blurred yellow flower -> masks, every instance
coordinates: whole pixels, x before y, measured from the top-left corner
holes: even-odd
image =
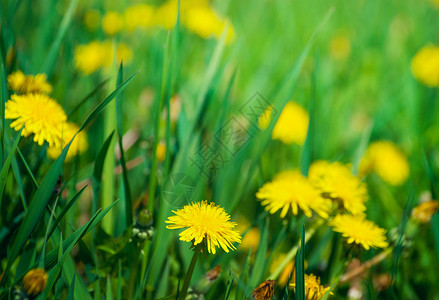
[[[73,123],[68,122],[63,124],[61,145],[57,146],[51,146],[47,148],[47,154],[50,158],[54,160],[58,158],[61,153],[63,148],[68,144],[73,137],[75,133],[79,130],[79,126]],[[70,160],[71,158],[83,153],[88,149],[88,144],[86,135],[82,130],[75,138],[72,143],[70,147],[66,157],[66,161]]]
[[[284,286],[287,284],[290,274],[292,273],[290,282],[295,282],[295,264],[294,260],[292,260],[287,263],[285,267],[280,274],[277,280],[278,285],[280,286]],[[271,264],[270,265],[270,273],[274,273],[282,262],[284,261],[286,257],[286,253],[281,253],[283,254],[275,255]],[[306,266],[306,261],[305,264]]]
[[[94,10],[89,10],[85,13],[84,18],[83,20],[85,25],[89,31],[94,31],[98,29],[100,24],[101,15],[99,11],[100,10],[92,9]]]
[[[128,31],[133,31],[138,28],[143,29],[154,25],[154,20],[156,12],[154,7],[146,4],[139,4],[133,5],[127,8],[124,13],[125,27]]]
[[[294,102],[288,102],[285,106],[273,130],[272,137],[273,139],[277,139],[281,141],[286,144],[296,143],[303,146],[307,133],[309,121],[309,117],[307,111],[303,107],[299,105]]]
[[[110,66],[113,61],[113,53],[114,55],[113,43],[109,41],[92,41],[91,43],[84,45],[78,45],[75,50],[75,60],[76,68],[83,72],[83,73],[87,75],[92,73],[104,67]],[[128,62],[132,59],[132,52],[126,44],[121,43],[116,46],[116,60],[117,65],[120,61]]]
[[[120,14],[117,12],[113,11],[109,11],[103,16],[102,21],[102,27],[104,32],[109,35],[113,35],[116,34],[122,30],[124,26],[124,17]]]
[[[216,254],[216,247],[221,247],[225,252],[229,252],[229,249],[236,250],[233,244],[234,242],[241,243],[241,237],[239,232],[234,229],[237,224],[230,221],[230,217],[223,208],[212,203],[208,204],[206,200],[201,202],[193,203],[173,212],[176,216],[170,216],[165,222],[173,225],[167,225],[166,228],[171,229],[175,229],[188,228],[180,233],[180,240],[190,242],[197,245],[204,241],[207,245],[207,249],[209,253]]]
[[[374,172],[380,176],[385,181],[390,184],[395,186],[403,184],[407,179],[410,172],[410,168],[407,159],[394,143],[387,141],[377,141],[370,144],[366,152],[359,165],[359,171],[362,176],[370,172]]]
[[[251,247],[252,249],[252,253],[256,253],[255,252],[258,248],[260,240],[260,232],[258,228],[256,227],[249,228],[251,227],[251,225],[246,218],[240,217],[238,220],[237,231],[245,233],[242,239],[242,241],[239,247],[239,250],[246,251],[248,251]]]
[[[310,167],[308,175],[309,179],[314,186],[321,192],[323,197],[330,199],[343,208],[353,214],[363,214],[366,209],[365,203],[368,199],[368,195],[366,185],[357,177],[352,174],[348,166],[338,162],[331,163],[327,161],[315,161]]]
[[[52,90],[52,86],[45,80],[47,79],[46,74],[38,74],[34,76],[30,75],[26,75],[21,71],[17,71],[10,74],[7,79],[9,88],[14,91],[20,94],[33,93],[50,93]]]
[[[327,294],[330,289],[330,287],[326,287],[322,285],[321,286],[320,278],[312,274],[308,275],[309,274],[304,274],[304,281],[305,291],[304,289],[305,296],[305,300],[320,300]],[[289,285],[295,288],[295,284],[294,282]],[[332,295],[332,292],[329,293]]]
[[[34,269],[32,269],[26,273],[23,279],[22,283],[23,289],[26,293],[29,296],[33,298],[35,297],[41,293],[45,290],[47,284],[48,276],[46,272],[42,269],[38,268]]]
[[[162,141],[161,141],[157,144],[156,153],[156,157],[159,162],[163,162],[165,160],[166,154],[166,144]]]
[[[17,131],[18,131],[24,126],[21,135],[26,137],[34,133],[33,141],[43,146],[44,140],[48,142],[50,146],[60,146],[62,134],[62,127],[67,118],[66,114],[60,105],[55,100],[44,94],[27,94],[25,95],[12,95],[10,100],[7,101],[5,105],[5,118],[14,120],[9,126]]]
[[[262,200],[261,204],[265,206],[265,210],[273,214],[281,209],[281,218],[284,218],[287,214],[291,206],[292,211],[294,215],[298,215],[298,207],[302,210],[307,217],[312,217],[312,209],[323,218],[327,218],[330,210],[330,202],[322,197],[317,189],[312,186],[308,179],[301,175],[299,171],[295,170],[280,173],[270,182],[266,183],[260,188],[256,194],[257,199]]]
[[[418,51],[413,58],[411,62],[411,70],[414,77],[419,81],[425,85],[429,87],[439,87],[439,46],[435,45],[427,45]]]
[[[348,58],[351,52],[351,43],[349,39],[346,35],[341,34],[334,36],[330,43],[330,54],[333,59],[338,60],[344,60]]]
[[[336,215],[333,219],[329,221],[329,225],[334,227],[333,230],[342,234],[343,237],[347,238],[347,243],[350,244],[355,243],[363,246],[367,251],[370,247],[375,248],[386,248],[388,245],[385,234],[386,230],[379,227],[372,222],[368,220],[366,220],[364,216],[355,215]]]
[[[434,200],[430,200],[430,201],[425,202],[415,207],[412,211],[412,216],[411,214],[412,219],[418,222],[423,223],[429,223],[433,215],[437,212],[438,208],[438,201]]]

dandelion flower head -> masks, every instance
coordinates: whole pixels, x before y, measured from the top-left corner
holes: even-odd
[[[28,296],[34,297],[38,295],[45,290],[47,284],[48,276],[46,272],[42,269],[38,268],[31,270],[25,274],[23,278],[22,285],[24,290]]]
[[[426,45],[416,53],[411,62],[411,70],[414,77],[423,84],[429,87],[439,87],[439,46],[435,45]]]
[[[59,148],[62,136],[62,127],[67,118],[63,109],[55,100],[44,94],[28,94],[24,95],[12,95],[10,100],[7,101],[5,105],[5,118],[14,120],[9,126],[17,131],[18,131],[24,126],[23,130],[21,134],[26,137],[32,134],[34,135],[33,140],[40,145],[43,145],[44,141],[48,142],[50,146],[55,146]]]
[[[322,285],[321,284],[320,278],[312,274],[304,274],[304,281],[305,291],[304,289],[305,296],[305,300],[319,300],[323,298],[330,289],[330,287],[326,287]],[[292,283],[289,285],[295,288],[295,283]],[[331,291],[330,294],[332,294]]]
[[[47,155],[52,159],[57,159],[61,153],[63,148],[68,144],[75,134],[79,129],[79,126],[73,123],[68,122],[63,125],[62,132],[62,138],[61,145],[57,146],[52,146],[48,147],[47,151]],[[82,131],[77,134],[70,147],[66,157],[66,161],[70,160],[71,158],[76,156],[76,155],[84,153],[88,148],[88,144],[87,137],[85,132]]]
[[[154,22],[154,17],[156,13],[154,7],[143,3],[139,3],[131,6],[126,9],[124,13],[124,18],[125,28],[129,31],[133,31],[137,29],[144,29],[149,27],[153,25],[155,21]],[[176,15],[177,10],[175,10]]]
[[[333,227],[333,231],[341,233],[343,237],[347,238],[347,243],[350,244],[354,243],[363,246],[367,251],[370,247],[375,248],[386,248],[388,245],[385,234],[386,230],[379,227],[371,221],[366,220],[364,216],[355,215],[337,215],[328,223]]]
[[[120,14],[117,12],[113,11],[109,11],[103,16],[102,21],[102,27],[104,32],[109,35],[113,35],[116,34],[122,30],[124,26],[124,17]]]
[[[310,167],[308,176],[312,184],[319,189],[323,196],[334,201],[352,214],[363,214],[366,209],[365,203],[368,199],[368,195],[366,185],[357,177],[352,174],[348,166],[338,162],[331,163],[327,161],[315,161]]]
[[[17,71],[12,73],[8,76],[8,85],[10,89],[20,94],[35,93],[44,93],[49,94],[52,90],[52,86],[45,80],[47,79],[46,74],[38,74],[34,76],[32,75],[26,75],[21,71]]]
[[[418,222],[423,223],[429,223],[433,215],[437,212],[438,208],[438,201],[434,200],[430,200],[423,203],[415,207],[412,211],[412,219],[413,219]]]
[[[293,214],[297,216],[299,207],[307,217],[312,217],[312,211],[314,211],[322,217],[327,219],[330,208],[330,201],[321,197],[319,191],[312,186],[308,179],[301,175],[299,171],[295,170],[292,171],[284,171],[279,174],[270,182],[266,183],[260,188],[256,194],[257,199],[262,200],[261,204],[265,206],[265,210],[273,214],[280,210],[281,210],[281,218],[285,218],[291,206]]]
[[[229,249],[236,250],[233,244],[234,242],[241,243],[241,237],[239,232],[234,229],[237,224],[230,221],[230,217],[223,208],[212,203],[208,204],[206,200],[184,206],[183,208],[172,212],[176,215],[169,217],[166,221],[168,229],[177,229],[186,228],[180,235],[180,240],[194,243],[195,246],[204,241],[207,245],[207,249],[209,253],[216,254],[216,247],[221,247],[225,252],[229,252]]]
[[[273,130],[272,139],[276,139],[286,144],[290,144],[295,143],[299,145],[303,145],[306,137],[308,128],[309,120],[309,116],[307,111],[303,107],[298,104],[294,102],[288,102],[285,106]]]
[[[410,172],[410,168],[406,157],[397,147],[394,143],[387,141],[378,141],[371,144],[366,151],[366,152],[360,163],[359,170],[361,175],[363,175],[369,172],[374,172],[388,183],[395,186],[403,184],[407,179]]]

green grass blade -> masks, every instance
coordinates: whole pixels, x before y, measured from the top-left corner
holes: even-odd
[[[6,182],[7,177],[12,160],[14,156],[14,154],[20,140],[21,133],[21,129],[16,135],[14,139],[14,143],[11,148],[7,157],[4,163],[0,172],[0,207],[1,205],[1,201],[4,189]]]
[[[90,99],[109,81],[109,78],[102,80],[89,94],[88,94],[81,100],[78,103],[67,115],[69,119],[72,115],[73,115]]]
[[[67,295],[67,300],[74,300],[75,283],[76,277],[76,272],[73,277],[73,279],[69,287],[68,296]]]
[[[79,0],[72,0],[63,18],[56,36],[50,48],[46,58],[43,63],[40,69],[50,78],[52,72],[56,61],[60,51],[62,41],[69,27],[71,22]]]
[[[263,278],[264,274],[264,271],[266,267],[266,259],[268,248],[269,235],[268,229],[269,231],[269,219],[262,220],[261,226],[262,230],[260,241],[255,260],[253,269],[250,277],[249,284],[251,289],[254,289]]]
[[[109,95],[90,113],[82,124],[79,130],[80,131],[82,131],[99,113],[121,92],[121,90],[122,92],[131,81],[138,73],[139,72],[136,72],[120,85]]]
[[[5,272],[7,273],[10,267],[15,260],[20,251],[26,242],[29,236],[35,228],[36,225],[40,219],[54,191],[55,186],[61,173],[63,164],[69,148],[72,142],[71,140],[64,149],[58,158],[51,166],[45,177],[43,179],[31,202],[21,225],[19,229],[10,254]]]
[[[305,295],[304,274],[304,266],[305,244],[305,226],[304,224],[302,228],[301,239],[301,244],[296,256],[296,288],[295,286],[296,298],[298,300],[305,300]]]

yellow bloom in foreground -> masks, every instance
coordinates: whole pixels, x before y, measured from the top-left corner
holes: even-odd
[[[430,201],[425,202],[415,207],[412,211],[412,219],[421,223],[429,223],[433,215],[437,212],[438,208],[438,201],[434,200],[430,200]]]
[[[52,146],[48,147],[47,151],[47,155],[52,159],[57,159],[61,153],[63,148],[68,144],[73,137],[75,133],[79,130],[79,126],[73,123],[65,123],[62,130],[62,138],[61,145],[57,146]],[[70,146],[69,150],[66,157],[66,161],[70,160],[71,158],[84,152],[88,149],[88,144],[86,135],[82,130],[75,138]]]
[[[348,211],[353,214],[364,214],[366,208],[364,203],[367,201],[368,197],[366,185],[357,177],[352,174],[348,166],[338,162],[330,163],[326,161],[315,161],[310,167],[308,176],[312,184],[321,191],[323,197],[331,199]]]
[[[312,274],[308,275],[309,274],[304,274],[305,298],[307,300],[321,300],[330,289],[330,287],[326,287],[322,285],[321,286],[320,278]],[[295,288],[295,283],[292,283],[289,285]]]
[[[385,234],[386,230],[379,227],[372,222],[366,219],[362,216],[344,215],[337,215],[328,223],[335,228],[332,229],[337,232],[342,233],[342,236],[347,238],[347,243],[350,244],[354,243],[361,244],[368,251],[370,247],[377,248],[384,248],[388,246]]]
[[[8,77],[8,85],[11,90],[15,91],[20,94],[33,93],[49,93],[52,91],[52,87],[46,80],[46,74],[38,74],[34,76],[30,75],[26,75],[21,71],[17,71],[12,73]]]
[[[284,218],[291,207],[294,216],[298,214],[298,207],[302,210],[307,217],[312,217],[312,209],[323,218],[327,218],[330,207],[330,201],[322,198],[318,190],[315,189],[307,179],[301,175],[298,170],[283,172],[277,175],[274,180],[263,185],[256,194],[257,198],[262,200],[262,205],[265,206],[265,210],[273,214],[281,209],[281,217]]]
[[[209,253],[216,254],[216,247],[220,246],[225,252],[229,252],[229,249],[236,250],[233,244],[235,242],[241,243],[241,237],[238,231],[234,230],[236,223],[230,221],[230,217],[223,208],[212,203],[208,204],[207,201],[203,201],[184,206],[184,208],[173,212],[176,216],[170,216],[165,222],[173,225],[167,225],[166,228],[171,229],[175,229],[188,228],[180,233],[180,240],[190,242],[192,241],[195,245],[199,244],[204,241],[207,245],[207,249]]]
[[[102,27],[104,32],[109,35],[113,35],[119,32],[123,29],[124,23],[124,19],[122,15],[114,11],[110,11],[106,13],[102,19]]]
[[[9,126],[17,131],[18,131],[24,126],[24,128],[21,135],[26,137],[32,134],[35,134],[33,140],[41,146],[46,140],[50,146],[60,146],[62,134],[62,126],[67,118],[65,113],[61,106],[53,99],[43,94],[28,94],[24,95],[12,95],[10,100],[7,101],[5,105],[5,119],[15,119]]]
[[[293,102],[288,102],[285,106],[273,130],[272,139],[277,139],[281,141],[286,144],[296,143],[303,146],[307,133],[309,121],[309,117],[307,111],[301,106]]]
[[[388,141],[378,141],[371,144],[366,151],[366,152],[360,163],[359,172],[363,175],[369,172],[376,172],[383,180],[392,185],[402,185],[407,179],[410,172],[410,168],[407,159],[402,152],[398,149],[396,145]]]
[[[36,296],[43,292],[46,287],[48,276],[46,272],[42,269],[38,268],[37,269],[33,269],[26,273],[24,277],[23,278],[22,285],[24,290],[28,296]]]
[[[419,81],[425,85],[429,87],[439,87],[439,46],[435,45],[428,45],[419,50],[413,58],[411,64],[411,68],[413,76]]]

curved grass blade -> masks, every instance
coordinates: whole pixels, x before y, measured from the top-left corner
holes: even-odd
[[[76,277],[76,272],[73,277],[72,281],[69,287],[69,291],[68,293],[67,300],[74,300],[75,281]]]
[[[14,139],[15,141],[11,148],[7,157],[4,163],[0,172],[0,207],[1,205],[1,201],[7,177],[9,169],[10,166],[16,149],[20,140],[22,130],[20,130],[16,135]]]
[[[7,275],[9,269],[21,250],[40,219],[54,191],[55,186],[61,172],[64,161],[73,139],[72,139],[63,150],[61,154],[51,166],[45,177],[43,179],[39,188],[36,192],[27,210],[12,247],[5,272]]]
[[[57,58],[60,52],[61,43],[64,37],[71,22],[76,8],[79,0],[72,0],[61,22],[59,29],[55,38],[50,48],[47,56],[42,66],[41,70],[46,73],[47,77],[50,77],[54,67]]]
[[[98,92],[101,87],[102,87],[108,82],[109,78],[102,80],[89,94],[88,94],[81,100],[78,103],[67,115],[68,117],[69,118],[78,111],[80,107],[81,107]]]

